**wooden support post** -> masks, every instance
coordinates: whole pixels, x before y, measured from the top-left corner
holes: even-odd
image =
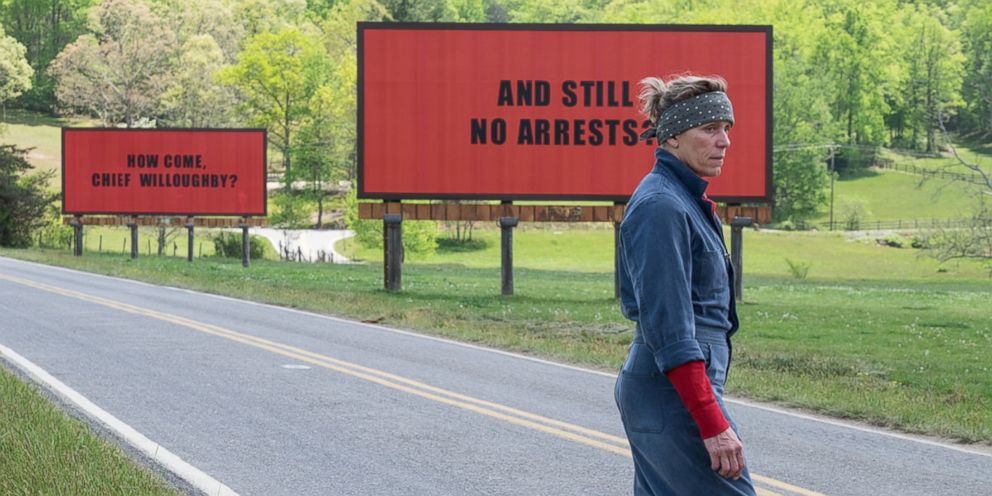
[[[185,225],[188,232],[187,253],[187,261],[192,263],[193,259],[194,227],[193,217],[187,217],[187,221]]]
[[[512,243],[513,230],[518,224],[518,218],[514,217],[500,217],[499,222],[501,230],[501,267],[502,295],[507,296],[512,295],[514,291],[513,284],[513,260]]]
[[[136,259],[138,256],[138,236],[137,221],[137,217],[131,217],[130,222],[127,224],[130,230],[131,246],[131,259]]]
[[[620,266],[621,254],[621,230],[620,230],[622,219],[617,217],[617,211],[622,211],[622,209],[625,204],[622,202],[614,202],[614,216],[613,220],[614,230],[614,294],[616,299],[620,299],[620,271],[624,269]]]
[[[752,219],[749,217],[734,217],[731,223],[731,262],[734,272],[734,293],[737,301],[743,301],[742,282],[742,275],[743,269],[742,262],[743,240],[742,231],[743,227],[752,226]]]
[[[398,213],[388,213],[384,215],[384,286],[387,291],[400,291],[402,288],[402,278],[401,274],[402,270],[403,253],[402,234],[402,215]]]
[[[83,248],[83,226],[81,217],[77,215],[78,216],[74,216],[70,224],[73,228],[74,232],[74,245],[73,254],[78,257],[82,256]]]
[[[242,229],[242,265],[246,268],[250,266],[250,247],[248,217],[242,217],[242,222],[239,227]]]

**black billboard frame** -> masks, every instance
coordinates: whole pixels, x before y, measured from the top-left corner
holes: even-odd
[[[595,201],[625,203],[629,200],[629,195],[540,195],[398,193],[367,193],[364,187],[364,32],[369,29],[424,30],[536,31],[622,31],[645,32],[737,32],[765,34],[766,65],[765,82],[766,99],[765,162],[765,196],[712,196],[713,201],[729,204],[759,204],[774,205],[773,172],[773,142],[774,122],[773,89],[773,25],[649,24],[573,24],[495,23],[434,23],[412,22],[379,22],[363,21],[357,23],[357,78],[356,159],[357,198],[364,200],[400,201],[405,200],[488,200],[511,201]]]
[[[70,127],[61,127],[61,144],[61,214],[75,216],[109,215],[118,216],[168,216],[201,217],[205,216],[214,217],[268,217],[268,196],[267,179],[268,169],[268,128],[125,128],[103,127]],[[228,132],[261,132],[263,137],[263,159],[262,167],[263,185],[266,185],[263,192],[263,208],[262,213],[222,213],[200,212],[196,213],[182,212],[75,212],[67,211],[65,207],[65,166],[65,134],[66,130],[97,131],[113,131],[144,132],[167,131]]]

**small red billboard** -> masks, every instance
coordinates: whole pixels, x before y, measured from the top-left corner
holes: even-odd
[[[653,164],[654,141],[637,141],[647,124],[638,111],[638,82],[645,77],[690,73],[721,76],[727,80],[736,120],[722,176],[712,181],[708,193],[718,201],[764,203],[771,201],[771,151],[772,107],[771,26],[427,24],[359,23],[359,198],[410,199],[593,200],[625,201]]]
[[[148,129],[62,128],[62,173],[63,213],[68,214],[265,216],[267,212],[266,201],[266,131],[262,129]]]

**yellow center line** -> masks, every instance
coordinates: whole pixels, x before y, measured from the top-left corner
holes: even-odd
[[[153,318],[240,343],[410,394],[545,433],[631,458],[628,441],[624,438],[528,412],[500,404],[468,396],[397,375],[239,332],[175,315],[16,277],[0,274],[0,279],[104,306],[126,312]],[[825,496],[819,493],[756,474],[751,474],[754,481],[805,496]],[[783,496],[778,493],[757,487],[758,494],[765,496]]]

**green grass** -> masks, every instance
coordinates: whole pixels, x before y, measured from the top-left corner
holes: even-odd
[[[921,222],[929,222],[933,219],[945,219],[966,217],[976,208],[979,195],[971,185],[946,179],[931,179],[921,182],[922,176],[891,170],[869,172],[859,177],[835,181],[834,219],[836,224],[841,224],[852,209],[857,209],[861,215],[863,228],[870,228],[873,221],[909,220],[917,219]],[[829,218],[829,212],[825,207],[820,215],[810,220],[817,223],[826,223]]]
[[[992,283],[984,266],[969,262],[939,265],[912,250],[877,246],[873,241],[850,241],[838,234],[754,232],[745,233],[745,302],[740,306],[743,328],[735,339],[735,361],[729,387],[733,394],[801,407],[899,429],[982,443],[992,443],[992,312],[988,304]],[[522,230],[515,234],[515,296],[500,297],[498,229],[476,231],[481,249],[447,250],[423,259],[409,258],[403,273],[403,292],[393,294],[382,290],[382,265],[307,265],[261,261],[244,271],[235,260],[203,259],[191,264],[176,259],[145,257],[131,263],[118,255],[71,257],[62,251],[0,250],[0,255],[6,255],[382,323],[609,370],[619,367],[631,337],[631,325],[620,316],[613,294],[612,229],[561,231]],[[811,263],[806,279],[793,279],[784,258]],[[381,260],[381,252],[363,251],[372,260]]]
[[[810,263],[808,278],[828,282],[839,278],[886,281],[957,282],[963,280],[988,281],[988,271],[980,264],[969,262],[941,264],[916,250],[880,246],[874,237],[857,237],[844,233],[789,232],[744,230],[744,274],[777,277],[791,277],[787,260]],[[514,268],[523,268],[612,273],[613,267],[613,228],[604,224],[592,229],[552,226],[543,231],[541,224],[531,224],[514,232]],[[475,230],[472,250],[442,250],[430,255],[407,254],[407,264],[455,264],[470,268],[498,268],[500,263],[500,230],[484,226]],[[354,240],[342,240],[335,246],[338,251],[351,258],[382,263],[382,249],[360,247]],[[725,236],[729,241],[730,229],[725,227]]]
[[[120,450],[92,434],[86,425],[65,415],[31,387],[0,367],[0,475],[0,494],[9,495],[177,495],[160,477],[133,463]]]
[[[20,147],[33,149],[28,156],[29,161],[39,171],[55,171],[55,176],[51,183],[53,187],[60,187],[61,167],[61,126],[87,127],[95,125],[92,121],[80,119],[58,118],[32,112],[15,109],[8,109],[6,113],[6,119],[0,129],[0,143],[15,144]]]
[[[968,174],[972,172],[961,164],[952,154],[944,152],[938,157],[927,157],[922,154],[908,153],[902,153],[884,149],[881,156],[899,165],[912,165],[918,168]],[[992,149],[987,145],[973,143],[971,144],[953,144],[959,157],[968,162],[978,165],[987,171],[992,170]]]
[[[125,226],[85,226],[84,231],[84,249],[86,253],[130,255],[130,230]],[[188,239],[186,228],[178,228],[168,228],[164,256],[187,258]],[[199,228],[194,231],[194,257],[213,257],[216,253],[212,238],[218,231],[214,229]],[[139,227],[139,257],[157,255],[158,228],[148,227]],[[254,238],[255,242],[265,242],[265,258],[275,260],[279,259],[277,251],[266,238]]]

